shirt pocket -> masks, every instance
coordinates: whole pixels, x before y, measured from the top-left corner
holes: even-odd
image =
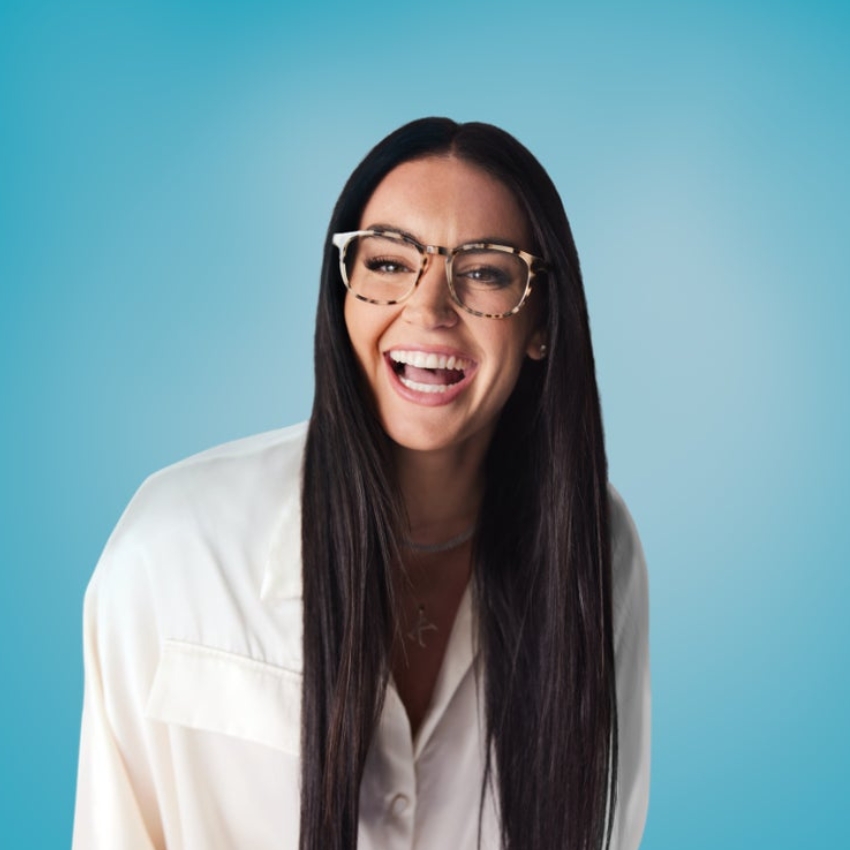
[[[302,684],[301,674],[243,656],[214,648],[167,639],[163,644],[160,658],[146,707],[146,715],[152,720],[238,737],[298,756],[300,748],[300,715]]]

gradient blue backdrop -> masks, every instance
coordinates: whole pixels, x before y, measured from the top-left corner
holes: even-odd
[[[312,402],[311,334],[326,219],[346,176],[377,138],[409,119],[429,113],[496,122],[515,134],[539,156],[563,194],[581,254],[591,310],[613,480],[627,499],[642,533],[650,567],[654,701],[653,781],[645,850],[846,847],[848,685],[848,404],[850,244],[850,13],[846,4],[817,2],[471,3],[320,3],[283,11],[274,3],[7,2],[0,12],[0,344],[2,352],[2,524],[0,821],[3,847],[64,847],[70,840],[82,682],[80,620],[83,589],[110,530],[137,485],[153,470],[212,444],[305,418]]]

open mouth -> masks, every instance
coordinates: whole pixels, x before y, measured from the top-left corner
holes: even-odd
[[[419,351],[392,350],[389,354],[393,369],[399,380],[406,387],[417,392],[440,394],[444,393],[464,379],[467,372],[473,365],[472,361],[463,358]]]

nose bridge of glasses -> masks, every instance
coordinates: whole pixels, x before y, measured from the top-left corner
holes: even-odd
[[[437,254],[438,255],[448,256],[452,253],[449,249],[438,245],[423,245],[421,247],[424,254],[431,255]]]
[[[417,288],[421,288],[421,283],[426,276],[431,276],[430,274],[432,267],[437,270],[437,274],[442,273],[442,280],[440,284],[441,289],[448,291],[449,266],[451,261],[452,252],[448,249],[435,245],[423,245],[421,253],[422,258],[420,274],[417,283]],[[441,255],[446,261],[442,263],[437,261]]]
[[[421,263],[419,281],[423,278],[432,265],[439,267],[442,264],[436,263],[431,263],[431,258],[441,256],[445,257],[444,268],[448,276],[448,267],[450,262],[451,254],[450,250],[438,245],[420,245]]]
[[[448,249],[432,245],[423,245],[420,252],[421,256],[421,268],[415,284],[408,298],[408,308],[417,312],[421,309],[443,313],[449,305],[454,303],[449,283],[449,265],[452,254]],[[439,262],[439,256],[445,257],[445,262]]]

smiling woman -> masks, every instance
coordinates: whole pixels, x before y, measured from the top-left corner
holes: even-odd
[[[74,848],[289,848],[577,850],[634,850],[640,843],[648,800],[649,698],[646,571],[636,530],[621,499],[609,485],[586,304],[575,247],[559,196],[543,168],[517,140],[495,126],[432,118],[408,123],[375,146],[350,177],[331,217],[323,266],[315,339],[316,394],[310,423],[215,448],[155,475],[142,486],[110,539],[86,594],[86,684]]]

